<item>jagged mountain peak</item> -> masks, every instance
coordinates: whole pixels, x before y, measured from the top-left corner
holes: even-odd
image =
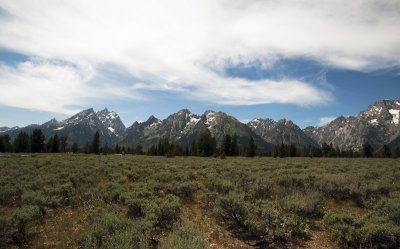
[[[282,144],[280,143],[289,144],[294,144],[301,147],[306,146],[313,146],[317,144],[313,139],[309,137],[295,124],[291,120],[285,119],[281,119],[277,121],[268,118],[264,119],[259,118],[251,121],[247,124],[256,134],[260,136],[266,141],[273,144]]]
[[[175,114],[180,115],[186,114],[184,115],[188,114],[191,114],[191,111],[188,109],[185,108],[180,110]]]
[[[43,124],[57,124],[60,123],[56,120],[58,119],[53,118],[52,119],[48,121],[45,123]]]
[[[363,143],[368,142],[372,145],[374,149],[378,149],[384,144],[390,144],[394,141],[400,140],[400,127],[399,123],[400,113],[400,100],[379,100],[370,105],[356,116],[345,117],[341,116],[324,126],[320,127],[308,127],[304,130],[309,136],[314,138],[320,144],[325,143],[330,143],[342,149],[359,151],[362,147]]]
[[[97,114],[102,113],[109,113],[110,112],[107,107],[104,107],[104,109],[100,111],[97,112]]]
[[[144,122],[142,122],[148,125],[150,125],[154,123],[161,123],[161,120],[152,115]]]
[[[276,123],[278,125],[284,125],[291,126],[295,126],[295,124],[291,120],[283,118],[283,119],[278,120]]]

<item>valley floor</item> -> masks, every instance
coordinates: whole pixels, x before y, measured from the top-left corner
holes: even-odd
[[[172,158],[128,155],[40,154],[0,154],[0,248],[200,248],[400,248],[400,159],[344,158],[280,158],[258,157],[254,158],[232,157],[225,158],[177,157]]]

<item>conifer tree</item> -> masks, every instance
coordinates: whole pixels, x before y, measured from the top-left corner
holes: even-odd
[[[253,138],[254,137],[251,137],[247,146],[246,151],[246,156],[249,157],[253,157],[255,156],[257,147]]]
[[[75,143],[73,143],[72,147],[72,151],[73,153],[77,153],[79,149],[78,145],[75,141]]]
[[[60,140],[57,134],[55,134],[53,138],[51,149],[51,152],[54,153],[58,153],[60,150]]]
[[[67,151],[68,142],[66,141],[68,141],[68,137],[66,136],[61,136],[59,140],[60,142],[60,151],[64,153]]]
[[[19,152],[23,153],[30,152],[30,138],[28,134],[24,132],[20,132],[17,136],[14,141],[14,144],[15,152]]]
[[[200,135],[197,144],[200,157],[201,156],[212,156],[215,152],[216,147],[216,143],[215,138],[212,137],[210,131],[207,129],[205,129]]]
[[[34,153],[40,153],[43,149],[44,145],[45,137],[40,129],[35,129],[32,134],[31,137],[31,152]]]
[[[93,138],[92,145],[92,152],[96,154],[99,154],[100,152],[100,135],[98,131],[97,130]]]
[[[231,156],[238,156],[239,154],[239,152],[238,137],[235,133],[232,137],[231,142],[231,147],[230,152]]]
[[[363,155],[368,158],[368,157],[372,157],[373,151],[373,149],[371,145],[367,142],[363,144],[362,149]]]

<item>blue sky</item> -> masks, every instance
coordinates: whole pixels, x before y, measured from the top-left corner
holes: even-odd
[[[300,126],[320,125],[340,115],[355,115],[378,99],[400,99],[400,16],[400,3],[393,1],[356,0],[349,3],[343,0],[324,1],[302,0],[294,2],[289,0],[275,1],[242,0],[230,1],[221,0],[189,1],[173,0],[166,3],[162,1],[114,1],[108,4],[95,1],[41,1],[33,5],[27,0],[16,1],[0,0],[0,126],[23,126],[33,123],[43,123],[54,117],[60,121],[81,110],[92,107],[97,111],[106,107],[117,112],[127,127],[135,121],[145,121],[151,114],[162,119],[184,107],[199,115],[209,109],[226,112],[244,122],[256,118],[291,119]]]

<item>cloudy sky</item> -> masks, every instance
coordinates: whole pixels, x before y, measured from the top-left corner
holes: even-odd
[[[126,126],[135,121],[145,120],[152,114],[162,119],[182,108],[188,108],[199,115],[209,109],[226,112],[243,121],[258,117],[279,119],[286,118],[292,119],[302,127],[322,124],[339,115],[354,115],[377,99],[400,99],[400,1],[394,0],[197,0],[149,0],[143,1],[67,0],[0,0],[0,126],[26,125],[32,123],[42,123],[54,117],[61,120],[81,110],[92,107],[97,111],[106,107],[119,113]]]

